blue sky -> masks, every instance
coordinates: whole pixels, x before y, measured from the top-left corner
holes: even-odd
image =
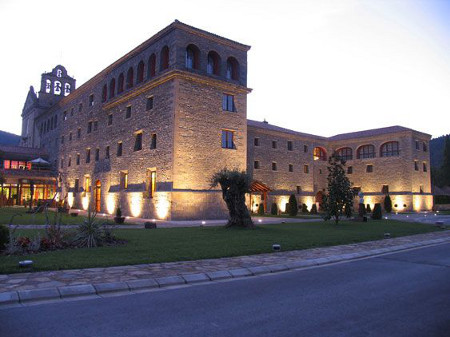
[[[176,19],[189,24],[252,46],[248,56],[248,86],[254,89],[248,98],[248,118],[258,120],[267,119],[270,123],[300,131],[326,136],[359,130],[394,125],[403,125],[435,136],[450,133],[449,123],[443,123],[450,111],[450,1],[438,0],[353,0],[241,1],[233,0],[218,2],[202,0],[161,2],[153,1],[85,1],[70,2],[51,0],[34,1],[0,0],[0,42],[2,46],[0,69],[2,76],[0,87],[2,101],[0,129],[20,134],[21,112],[29,86],[39,90],[40,75],[61,62],[76,79],[79,86],[130,50]]]

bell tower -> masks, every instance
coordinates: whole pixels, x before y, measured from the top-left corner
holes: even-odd
[[[39,92],[39,103],[43,106],[52,106],[62,98],[70,94],[75,88],[75,79],[69,76],[68,75],[66,69],[61,65],[57,65],[50,73],[46,73],[42,74],[41,81],[41,88]]]

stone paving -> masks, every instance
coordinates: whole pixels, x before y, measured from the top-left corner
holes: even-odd
[[[302,261],[322,259],[331,262],[333,256],[346,256],[351,257],[360,252],[373,251],[379,254],[394,249],[405,249],[405,245],[415,243],[419,246],[421,242],[429,242],[436,239],[443,241],[450,242],[450,230],[437,232],[374,241],[336,246],[284,252],[278,252],[248,256],[232,257],[226,258],[151,264],[70,270],[22,273],[5,275],[0,275],[0,295],[7,292],[40,289],[57,288],[67,286],[83,285],[110,284],[115,282],[142,281],[167,277],[172,277],[189,274],[210,273],[217,272],[219,277],[220,272],[226,271],[240,273],[239,268],[253,268],[255,275],[258,268],[293,263]]]

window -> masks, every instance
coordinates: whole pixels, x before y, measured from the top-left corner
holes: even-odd
[[[127,75],[126,88],[129,89],[133,87],[134,83],[134,71],[132,67],[131,66],[128,70]]]
[[[207,72],[209,74],[220,75],[220,58],[218,54],[216,52],[212,51],[208,53]]]
[[[69,155],[68,163],[68,167],[72,166],[71,165],[71,158]]]
[[[126,171],[120,171],[120,189],[127,189],[128,187],[128,172]]]
[[[80,165],[80,154],[77,154],[76,161],[76,165]]]
[[[81,128],[78,128],[77,131],[77,139],[80,139],[81,137]]]
[[[127,119],[131,117],[131,106],[127,106],[126,109],[126,114],[125,118]]]
[[[72,132],[70,132],[69,135],[69,141],[72,141]]]
[[[154,98],[152,97],[148,97],[150,98],[147,98],[146,107],[147,112],[148,110],[152,110],[153,108]]]
[[[109,91],[109,97],[110,99],[114,97],[115,95],[115,82],[116,84],[115,78],[114,78],[110,80]],[[119,78],[119,88],[120,86],[120,76]]]
[[[123,92],[124,90],[124,77],[123,73],[121,73],[118,78],[118,84],[117,93],[119,94]]]
[[[427,165],[424,161],[423,164],[423,172],[427,172]]]
[[[61,136],[61,144],[64,144],[64,136],[65,135]]]
[[[150,149],[156,149],[157,145],[157,136],[156,134],[152,134],[151,136]]]
[[[147,169],[147,179],[146,188],[148,195],[149,198],[153,198],[154,195],[156,191],[156,170]]]
[[[414,161],[414,165],[415,171],[419,171],[418,161]]]
[[[75,179],[74,186],[74,190],[75,192],[79,192],[79,179]]]
[[[289,164],[288,168],[289,172],[293,172],[293,164]]]
[[[66,121],[67,119],[67,111],[64,111],[63,114],[63,121]]]
[[[233,112],[236,111],[235,108],[234,101],[234,97],[233,95],[223,94],[222,107],[224,111],[229,111]]]
[[[350,166],[348,167],[347,168],[347,174],[352,174],[353,172],[353,168],[354,167]]]
[[[373,171],[373,165],[369,164],[371,165],[367,165],[366,168],[366,172],[368,173],[372,173]]]
[[[142,83],[144,79],[144,62],[142,61],[140,61],[137,68],[137,78],[136,83]]]
[[[260,145],[259,138],[255,137],[257,138],[254,138],[254,146],[259,146]]]
[[[393,141],[385,143],[381,146],[380,156],[383,157],[399,156],[399,143],[396,141]]]
[[[110,157],[110,148],[108,145],[105,150],[105,159],[109,159]]]
[[[307,153],[308,151],[308,145],[304,145],[304,153]]]
[[[119,142],[117,145],[117,157],[123,156],[122,155],[122,142]]]
[[[94,104],[94,96],[92,93],[89,97],[89,107],[92,107]]]
[[[155,54],[152,54],[149,58],[148,63],[147,74],[147,78],[149,79],[155,76],[156,72],[156,58]]]
[[[93,130],[96,131],[98,130],[98,121],[94,121],[93,124]]]
[[[272,141],[272,148],[275,149],[277,148],[277,141]]]
[[[111,114],[108,115],[108,120],[107,125],[109,126],[113,124],[113,115]]]
[[[419,188],[419,193],[422,194],[424,193],[424,190],[423,185],[420,185]]]
[[[95,161],[99,161],[99,152],[100,152],[99,148],[97,148],[95,154]]]
[[[313,153],[313,158],[315,161],[318,160],[326,161],[327,159],[327,157],[325,149],[321,147],[315,147]]]
[[[309,173],[309,166],[308,165],[304,165],[304,173],[307,174]]]
[[[85,180],[84,187],[85,192],[90,192],[91,190],[91,181],[89,176],[85,176]]]
[[[348,147],[343,147],[345,148],[341,148],[336,151],[337,157],[338,155],[340,159],[346,161],[351,160],[353,159],[352,150],[352,149]]]
[[[92,128],[93,122],[91,121],[88,122],[87,132],[88,134],[92,132]]]
[[[74,108],[71,108],[70,116],[73,116],[74,114]]]
[[[254,169],[259,169],[260,167],[260,162],[258,161],[254,161]]]
[[[200,54],[199,50],[195,45],[191,44],[186,48],[186,55],[185,53],[186,59],[186,68],[191,69],[199,69],[199,54]]]
[[[82,106],[83,108],[82,103],[79,103],[79,110],[78,108],[79,112],[82,112]]]
[[[272,169],[273,171],[277,171],[277,163],[276,162],[272,162]]]
[[[64,167],[64,159],[61,159],[60,162],[60,168],[63,169]]]
[[[106,102],[107,98],[107,84],[104,84],[102,91],[102,102]]]
[[[427,144],[426,142],[423,142],[423,151],[426,152],[427,152],[428,149]]]
[[[298,185],[297,184],[296,189],[297,194],[300,194],[302,190],[301,188],[302,187]]]
[[[227,61],[226,78],[228,79],[235,80],[239,80],[239,65],[236,59],[232,57],[229,57]]]
[[[293,151],[293,145],[292,141],[288,141],[287,143],[287,147],[288,151]]]
[[[362,145],[364,146],[360,146],[357,151],[357,159],[375,158],[375,147],[372,145]]]
[[[388,185],[384,185],[382,186],[382,190],[381,192],[386,195],[389,194],[389,187]]]
[[[86,150],[86,163],[90,163],[90,161],[91,149],[89,148],[87,149]]]
[[[134,151],[138,151],[142,149],[142,132],[140,132],[135,135],[135,140]]]
[[[419,141],[416,140],[415,143],[416,150],[419,150],[420,149],[420,145]]]
[[[160,60],[160,69],[161,71],[169,68],[169,48],[166,46],[164,46],[161,51]]]
[[[234,138],[234,132],[232,131],[226,130],[222,130],[222,148],[231,149],[235,149]]]

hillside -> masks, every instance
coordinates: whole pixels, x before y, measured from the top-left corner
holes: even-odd
[[[444,135],[439,137],[435,138],[430,141],[430,147],[431,167],[439,168],[441,166],[443,157],[443,152],[445,139],[446,135]]]
[[[0,129],[0,144],[3,145],[18,145],[20,140],[20,136],[8,132],[2,131]]]

